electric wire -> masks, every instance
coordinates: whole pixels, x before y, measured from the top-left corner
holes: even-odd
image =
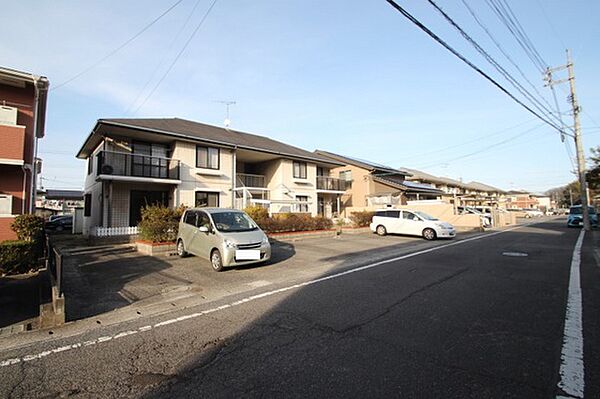
[[[551,117],[556,118],[553,111],[547,108],[534,96],[528,91],[504,68],[487,52],[462,28],[444,11],[436,4],[434,0],[427,0],[443,17],[448,23],[460,33],[463,38],[469,42],[493,67],[521,94],[530,101],[535,108],[546,116],[550,115]]]
[[[178,0],[154,19],[135,34],[120,45],[99,59],[89,66],[85,68],[78,73],[74,75],[70,78],[55,86],[51,86],[49,90],[55,90],[68,84],[95,68],[100,64],[121,50],[132,42],[140,36],[151,27],[155,24],[177,6],[185,0]]]
[[[402,7],[393,0],[386,0],[392,7],[412,23],[428,35],[462,61],[507,95],[514,101],[536,117],[560,132],[561,128],[552,122],[542,116],[525,104],[499,83],[457,51]]]
[[[214,7],[218,0],[213,0],[211,4],[197,25],[192,33],[182,47],[171,63],[168,68],[157,82],[153,88],[144,99],[139,106],[135,109],[134,114],[136,114],[146,103],[158,88],[168,75],[182,55],[196,34],[203,25],[210,13]]]
[[[137,103],[152,81],[157,73],[166,61],[168,57],[168,53],[169,52],[165,51],[160,61],[156,66],[148,79],[143,86],[134,100],[127,108],[124,112],[129,115],[132,109]],[[201,0],[197,0],[188,15],[184,22],[173,38],[169,44],[168,48],[170,49],[174,47],[183,31],[184,31],[192,17]]]

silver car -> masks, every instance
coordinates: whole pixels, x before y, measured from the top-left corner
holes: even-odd
[[[180,257],[184,257],[189,253],[210,260],[212,267],[215,271],[222,271],[223,267],[256,263],[268,261],[271,256],[271,248],[267,236],[245,212],[237,210],[220,208],[193,208],[185,211],[181,218],[177,240],[177,252]]]

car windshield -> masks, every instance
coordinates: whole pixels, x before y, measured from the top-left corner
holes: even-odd
[[[219,212],[211,214],[213,220],[215,224],[216,229],[223,232],[242,232],[255,230],[259,228],[252,219],[244,213],[240,212]]]
[[[414,213],[421,217],[422,219],[427,220],[436,221],[439,219],[432,217],[432,216],[420,211],[415,211]]]
[[[572,214],[577,215],[581,215],[582,213],[582,207],[571,207],[569,213]],[[591,207],[588,207],[590,215],[591,214],[596,214],[596,212],[595,208]]]

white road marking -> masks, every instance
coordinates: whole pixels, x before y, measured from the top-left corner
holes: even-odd
[[[565,320],[563,343],[561,354],[560,379],[558,386],[562,391],[576,398],[584,398],[584,369],[583,346],[582,296],[580,279],[581,250],[585,232],[586,231],[582,230],[577,241],[573,252],[570,273],[568,297]]]
[[[437,251],[443,249],[473,241],[491,237],[521,228],[530,226],[537,223],[530,223],[487,234],[481,235],[407,254],[393,258],[380,261],[323,277],[311,280],[274,290],[250,296],[234,302],[217,307],[167,320],[151,325],[142,326],[135,330],[122,331],[112,336],[103,336],[96,339],[64,346],[34,354],[28,355],[18,358],[7,359],[0,362],[0,367],[5,367],[24,362],[41,359],[52,354],[79,348],[90,346],[109,341],[114,339],[118,339],[138,333],[148,331],[168,325],[195,318],[226,309],[295,289],[319,283],[398,261]]]

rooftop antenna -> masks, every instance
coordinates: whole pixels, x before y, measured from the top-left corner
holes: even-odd
[[[218,103],[225,104],[226,106],[226,119],[224,120],[224,124],[227,129],[231,124],[230,115],[230,106],[236,104],[236,101],[227,100],[225,101],[214,101]]]

